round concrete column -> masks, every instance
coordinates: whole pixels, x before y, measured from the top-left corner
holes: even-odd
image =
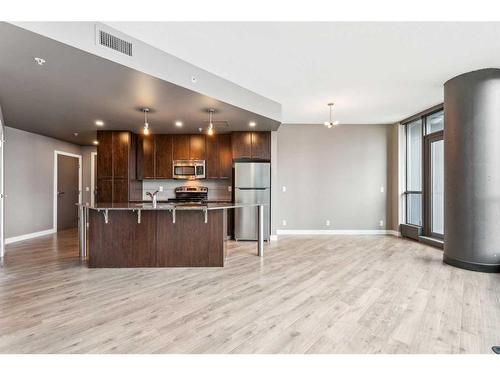
[[[500,272],[500,69],[483,69],[456,76],[444,84],[444,113],[445,121],[444,138],[445,160],[444,170],[445,200],[444,206],[445,230],[444,262],[457,267],[486,272]]]

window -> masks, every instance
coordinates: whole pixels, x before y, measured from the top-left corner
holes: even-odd
[[[422,121],[423,120],[419,119],[406,124],[407,161],[406,162],[406,191],[407,223],[420,226],[422,225],[422,205],[421,203],[422,191]]]
[[[425,118],[426,124],[426,134],[430,134],[444,129],[444,114],[443,110],[441,110],[432,114],[431,114]]]

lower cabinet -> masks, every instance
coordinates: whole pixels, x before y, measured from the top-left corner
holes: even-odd
[[[97,179],[96,194],[96,202],[112,202],[113,186],[113,179],[111,178],[99,178]]]

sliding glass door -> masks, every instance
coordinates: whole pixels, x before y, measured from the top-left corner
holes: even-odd
[[[425,146],[424,149],[425,156],[424,173],[425,184],[424,195],[424,209],[425,217],[424,234],[431,237],[443,239],[444,235],[444,150],[443,131],[439,131],[425,136],[424,141]]]
[[[406,123],[406,192],[406,224],[420,227],[424,236],[443,239],[444,235],[444,145],[443,137],[444,125],[444,112],[440,107],[439,109],[428,112]]]

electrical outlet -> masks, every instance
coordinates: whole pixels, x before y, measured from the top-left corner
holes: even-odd
[[[282,192],[286,192],[287,190],[286,186],[282,186]]]
[[[228,186],[228,192],[231,192],[232,191],[232,187],[230,186]]]
[[[287,226],[287,221],[286,220],[282,220],[282,226]]]
[[[383,193],[384,193],[384,189],[385,190],[383,186],[380,187],[380,192]]]
[[[85,191],[87,192],[91,190],[90,189],[87,185],[87,187],[85,187]]]
[[[159,192],[163,192],[163,186],[159,186],[159,190],[158,188]]]
[[[382,227],[384,226],[384,221],[382,220],[379,221],[379,226]]]
[[[330,220],[326,220],[326,226],[330,226]]]

